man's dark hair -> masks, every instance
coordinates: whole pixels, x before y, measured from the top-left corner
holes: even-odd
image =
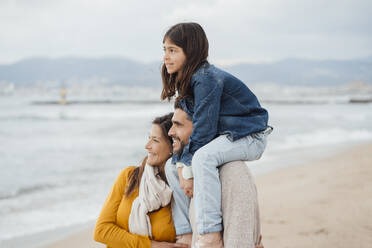
[[[176,100],[174,104],[174,109],[179,109],[183,110],[182,105],[181,106],[180,101]]]
[[[181,102],[180,104],[180,100],[176,100],[174,104],[174,109],[177,110],[175,109],[180,109],[185,112],[186,112],[187,116],[187,119],[191,121],[192,121],[192,119],[182,107]]]

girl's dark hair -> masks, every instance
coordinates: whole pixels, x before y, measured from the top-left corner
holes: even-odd
[[[146,164],[147,159],[147,155],[142,161],[140,166],[136,167],[129,176],[127,186],[124,194],[128,197],[132,194],[135,189],[139,187],[143,172]],[[172,149],[172,139],[168,134],[169,131],[172,125],[172,121],[173,113],[169,113],[169,114],[155,118],[152,123],[157,125],[161,128],[163,136],[164,136],[169,143],[170,148]],[[163,169],[160,169],[159,172],[160,177],[166,182],[167,182],[165,174]]]
[[[204,63],[208,63],[207,59],[208,55],[209,45],[206,35],[203,29],[199,24],[190,22],[191,23],[179,23],[171,27],[164,36],[163,43],[168,39],[169,41],[182,48],[184,53],[185,53],[186,59],[185,63],[182,69],[178,72],[171,74],[168,73],[164,63],[161,70],[163,87],[161,95],[161,99],[163,100],[167,98],[169,102],[174,95],[178,93],[177,99],[188,97],[193,95],[190,85],[191,78],[195,71],[201,67]]]

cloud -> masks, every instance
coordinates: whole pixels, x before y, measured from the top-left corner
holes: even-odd
[[[227,0],[190,1],[170,0],[159,1],[109,0],[67,0],[63,1],[51,0],[2,0],[0,4],[0,51],[0,62],[12,62],[29,56],[47,56],[51,57],[70,56],[83,56],[98,57],[111,55],[128,57],[141,61],[149,61],[162,60],[162,36],[171,25],[181,21],[195,21],[201,23],[205,29],[211,45],[211,60],[223,62],[246,60],[275,60],[289,57],[328,58],[344,59],[372,55],[372,35],[370,31],[372,2],[368,0],[330,0],[326,1],[316,0],[295,1],[291,0],[263,0],[259,1]]]

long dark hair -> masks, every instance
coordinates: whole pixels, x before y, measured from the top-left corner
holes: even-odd
[[[135,189],[138,188],[141,180],[146,163],[147,159],[147,155],[142,161],[140,166],[136,167],[129,176],[128,179],[128,183],[124,194],[128,197],[132,194]],[[173,116],[173,113],[169,113],[169,114],[155,118],[152,123],[158,125],[161,129],[163,134],[167,141],[169,141],[169,145],[171,148],[172,143],[172,139],[168,134],[169,131],[172,125],[172,121],[171,120]],[[166,182],[167,182],[164,170],[160,169],[159,171],[160,173],[160,177]]]
[[[206,35],[202,27],[197,23],[179,23],[171,27],[164,36],[163,43],[168,39],[169,41],[182,48],[184,53],[185,53],[186,59],[185,63],[182,69],[178,72],[171,74],[168,73],[164,63],[161,70],[163,87],[161,95],[161,99],[163,100],[167,98],[169,102],[174,95],[178,92],[178,99],[192,96],[192,92],[190,85],[191,78],[195,71],[201,67],[204,63],[208,63],[207,59],[208,55],[209,45]]]

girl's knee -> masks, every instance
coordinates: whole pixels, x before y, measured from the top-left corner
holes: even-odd
[[[252,151],[252,160],[256,160],[260,159],[265,149],[266,145],[266,141],[265,137],[263,137],[259,139],[255,139],[254,144],[254,151]]]
[[[192,170],[194,175],[199,173],[202,168],[203,170],[203,168],[210,158],[210,155],[205,149],[201,148],[195,152],[192,159]]]
[[[202,161],[206,161],[208,159],[209,153],[205,150],[207,149],[203,149],[203,147],[199,149],[194,153],[192,160],[192,165],[200,163]]]

